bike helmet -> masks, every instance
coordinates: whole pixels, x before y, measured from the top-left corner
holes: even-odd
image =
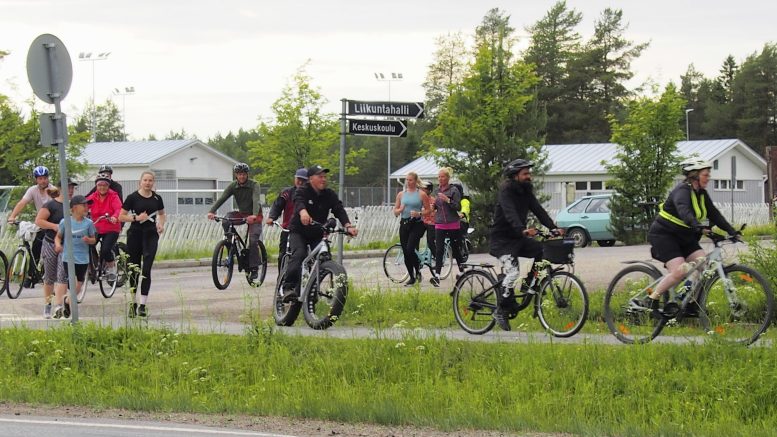
[[[99,168],[98,173],[102,174],[103,173],[108,173],[112,174],[113,172],[113,170],[111,166],[106,164],[104,164]]]
[[[49,170],[47,167],[43,166],[36,166],[33,170],[33,177],[37,178],[38,177],[44,176],[48,177],[49,175]]]
[[[249,173],[250,169],[249,165],[245,163],[240,162],[240,163],[235,164],[233,168],[233,173]]]
[[[526,168],[530,168],[534,166],[532,162],[521,158],[513,160],[504,167],[503,172],[504,176],[509,178],[517,174],[521,169]]]
[[[680,164],[684,175],[688,175],[690,172],[695,171],[712,168],[712,164],[711,163],[700,158],[691,158],[687,159]]]
[[[424,181],[422,185],[423,188],[430,191],[430,192],[432,191],[434,186],[432,182],[428,181]]]

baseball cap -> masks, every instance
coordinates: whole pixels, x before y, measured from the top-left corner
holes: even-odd
[[[68,178],[68,186],[78,186],[79,184],[72,179],[70,178]]]
[[[295,174],[295,178],[298,178],[306,180],[308,179],[308,173],[307,169],[303,168],[300,168],[296,170]]]
[[[81,204],[86,205],[90,205],[92,204],[92,200],[90,200],[86,199],[83,195],[75,195],[70,201],[70,206],[72,207]]]
[[[313,165],[307,169],[307,173],[308,177],[316,175],[322,173],[329,173],[330,169],[324,168],[320,165]]]

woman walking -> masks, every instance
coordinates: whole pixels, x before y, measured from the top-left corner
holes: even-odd
[[[147,309],[146,305],[151,283],[151,270],[157,250],[159,235],[163,232],[166,218],[162,198],[153,191],[155,179],[154,173],[146,171],[141,174],[138,190],[126,197],[119,216],[119,221],[132,223],[127,232],[127,242],[128,260],[130,268],[129,277],[133,300],[130,304],[128,316],[133,317],[138,316],[147,317]],[[141,294],[139,304],[136,297],[139,285]],[[138,276],[142,273],[142,278]]]
[[[402,248],[405,265],[408,271],[409,279],[404,286],[412,286],[418,282],[417,278],[420,274],[420,262],[416,253],[418,249],[420,240],[425,232],[425,228],[422,218],[423,206],[428,203],[428,197],[424,191],[420,189],[418,175],[414,172],[408,172],[405,181],[405,189],[397,195],[393,212],[395,216],[401,216],[400,225],[400,243]]]
[[[439,287],[440,281],[439,277],[444,259],[446,238],[449,242],[460,271],[463,271],[463,260],[460,249],[461,236],[458,212],[460,208],[461,194],[457,188],[449,183],[453,172],[451,168],[445,167],[439,170],[438,177],[439,186],[435,200],[435,238],[436,242],[435,257],[435,271],[431,281],[432,285]]]

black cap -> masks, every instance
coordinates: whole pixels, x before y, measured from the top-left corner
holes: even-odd
[[[307,176],[309,177],[322,173],[329,173],[330,171],[329,169],[325,168],[320,165],[313,165],[307,169]]]
[[[70,178],[68,178],[68,186],[78,186],[78,183],[73,180]]]
[[[86,205],[90,205],[92,204],[92,200],[90,200],[86,199],[83,195],[75,195],[70,201],[70,206],[72,207],[81,204]]]

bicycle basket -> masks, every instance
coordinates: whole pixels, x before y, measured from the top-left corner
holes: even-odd
[[[547,240],[543,242],[543,258],[553,264],[569,264],[573,262],[574,256],[574,239],[554,239],[552,240]]]
[[[29,242],[34,241],[36,235],[40,228],[32,222],[23,221],[19,223],[17,232],[17,236]]]

